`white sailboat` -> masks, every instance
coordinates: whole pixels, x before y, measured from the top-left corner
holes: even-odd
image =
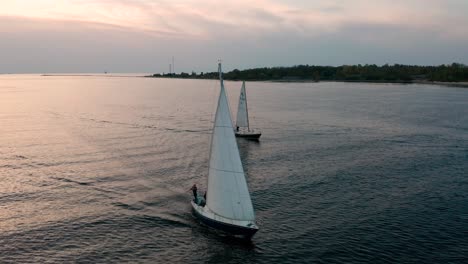
[[[191,201],[191,203],[195,216],[208,226],[238,236],[249,239],[259,230],[255,222],[255,215],[237,145],[232,127],[232,121],[222,77],[220,62],[218,66],[220,82],[220,91],[211,141],[208,181],[206,199],[205,203],[201,197]]]
[[[261,132],[256,130],[251,129],[249,123],[249,119],[247,101],[247,96],[245,86],[245,81],[243,81],[239,99],[237,117],[236,121],[235,136],[238,137],[243,137],[251,139],[257,139],[261,136]]]

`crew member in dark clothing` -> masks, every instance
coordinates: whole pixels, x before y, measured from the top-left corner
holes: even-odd
[[[236,131],[239,132],[239,126],[236,126]]]
[[[203,196],[203,200],[202,198],[199,205],[203,207],[206,205],[206,195],[207,193],[206,190]]]
[[[194,185],[189,189],[193,191],[194,199],[196,202],[197,196],[197,187],[195,183]]]

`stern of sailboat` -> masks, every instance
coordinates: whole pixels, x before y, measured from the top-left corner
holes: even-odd
[[[224,222],[222,217],[216,216],[206,207],[203,207],[198,205],[192,201],[191,204],[193,213],[197,219],[198,219],[205,225],[218,231],[220,231],[231,236],[238,237],[244,239],[250,240],[255,234],[259,229],[257,225],[254,222],[238,221],[230,219],[224,219]]]
[[[237,131],[236,129],[235,134],[236,138],[237,137],[249,139],[258,140],[262,134],[260,131],[254,130],[247,130],[241,129]]]

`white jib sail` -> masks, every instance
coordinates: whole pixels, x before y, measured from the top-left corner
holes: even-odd
[[[245,82],[243,82],[241,90],[239,99],[237,115],[236,126],[241,127],[245,127],[249,128],[248,110],[247,107],[247,100],[245,86]]]
[[[220,216],[231,219],[254,221],[255,217],[253,207],[247,185],[232,125],[232,121],[226,94],[221,76],[221,64],[219,66],[221,86],[215,118],[214,126],[211,145],[207,195],[207,201],[206,206],[214,213]]]

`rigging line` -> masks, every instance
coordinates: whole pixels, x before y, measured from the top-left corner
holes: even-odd
[[[232,129],[232,126],[219,125],[215,125],[215,127],[223,127],[227,128]]]
[[[240,174],[243,174],[243,172],[234,171],[228,170],[219,169],[214,167],[210,167],[210,169],[211,169],[219,171],[228,172]]]
[[[215,120],[213,120],[215,112],[216,112],[217,108],[217,107],[215,109],[215,105],[217,106],[216,94],[217,96],[216,90],[218,82],[218,80],[214,79],[215,80],[210,80],[211,84],[211,110],[210,108],[211,116],[210,129],[214,128],[213,127],[211,124],[212,121],[214,123]]]
[[[212,152],[212,146],[213,140],[214,128],[215,120],[213,120],[214,113],[216,112],[217,108],[216,92],[217,84],[217,80],[215,79],[213,80],[209,80],[208,84],[209,83],[211,83],[211,108],[210,110],[211,116],[209,124],[209,131],[212,132],[208,134],[209,150],[208,160],[210,163]],[[206,180],[206,189],[207,191],[210,185],[209,182],[209,172],[210,168],[208,168],[208,176]],[[216,108],[214,107],[216,104]]]

